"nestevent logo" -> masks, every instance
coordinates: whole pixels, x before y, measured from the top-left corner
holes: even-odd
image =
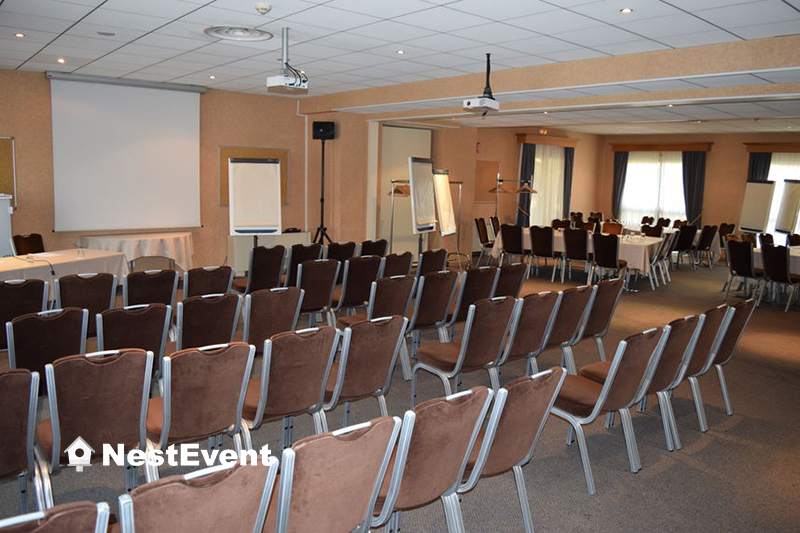
[[[267,465],[271,452],[267,444],[258,451],[254,450],[243,450],[240,454],[233,450],[201,449],[200,444],[194,443],[176,445],[170,445],[166,450],[154,449],[148,450],[132,449],[125,453],[123,444],[119,444],[115,447],[108,444],[103,444],[102,453],[102,465],[107,466],[113,464],[120,466],[130,465],[136,467],[143,466],[147,464],[157,466],[167,465],[171,467],[184,466],[213,466],[217,464],[228,465],[238,462],[243,465]],[[66,450],[69,460],[68,465],[76,467],[76,471],[82,471],[84,466],[90,466],[91,454],[95,451],[79,436]]]

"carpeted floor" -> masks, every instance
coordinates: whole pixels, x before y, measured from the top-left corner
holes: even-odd
[[[797,530],[800,519],[800,368],[800,310],[796,307],[788,313],[767,303],[757,310],[733,360],[726,368],[734,415],[726,417],[714,373],[700,379],[710,430],[699,433],[687,383],[677,389],[673,402],[684,449],[667,453],[656,406],[633,418],[643,469],[637,474],[630,474],[621,426],[606,431],[600,420],[585,429],[598,494],[587,495],[577,446],[566,446],[567,424],[552,417],[547,424],[533,462],[524,469],[535,527],[540,531],[673,531],[686,530],[707,531]],[[604,345],[611,355],[618,341],[628,335],[719,304],[726,269],[720,265],[712,271],[702,269],[692,273],[685,267],[673,274],[674,283],[653,293],[644,279],[633,284],[642,292],[624,294]],[[512,476],[508,474],[480,481],[475,490],[463,498],[462,509],[468,531],[516,532],[523,529]],[[80,474],[69,468],[53,477],[57,504],[80,500],[107,501],[116,513],[118,495],[123,491],[123,471],[115,467],[92,466]],[[436,504],[404,514],[403,529],[409,532],[446,531],[442,505]],[[397,369],[388,398],[389,413],[400,416],[408,406],[409,386]],[[16,481],[0,484],[0,518],[19,512]],[[273,450],[279,450],[280,426],[273,424],[254,433],[254,446],[268,443]],[[352,423],[379,416],[377,402],[365,401],[353,406]],[[428,374],[420,381],[420,401],[442,395],[440,382]],[[523,293],[563,288],[543,273],[525,284]],[[598,360],[594,342],[586,341],[575,349],[578,366]],[[299,438],[313,432],[310,417],[297,418],[294,433]],[[503,383],[524,374],[524,364],[516,363],[503,368]],[[547,351],[538,360],[542,369],[559,363],[558,351]],[[488,377],[483,372],[465,376],[465,387],[488,383]],[[341,426],[341,409],[328,415],[331,429]],[[437,342],[431,333],[422,342]],[[162,470],[162,476],[179,472]]]

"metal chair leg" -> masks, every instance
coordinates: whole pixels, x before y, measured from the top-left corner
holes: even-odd
[[[441,498],[444,508],[447,521],[448,531],[450,533],[464,533],[465,531],[459,500],[458,493],[454,492]]]
[[[517,465],[512,469],[516,484],[517,492],[522,514],[526,533],[532,533],[534,532],[530,508],[529,506],[526,488],[521,466]]]
[[[562,366],[566,367],[569,374],[577,375],[577,370],[572,350],[570,346],[562,346]]]
[[[388,411],[385,396],[381,394],[377,396],[377,397],[381,414],[381,416],[388,416]]]
[[[18,484],[20,500],[20,514],[28,514],[27,487],[27,474],[28,473],[24,472],[18,475]]]
[[[603,342],[601,337],[597,336],[599,337],[595,337],[595,339],[597,346],[599,354],[600,361],[606,361],[606,357],[605,355]]]
[[[622,422],[623,431],[625,438],[627,451],[628,453],[631,472],[636,473],[642,468],[637,445],[633,426],[629,409],[625,408],[619,410]]]
[[[581,425],[575,421],[570,421],[570,427],[574,429],[578,442],[588,492],[592,495],[596,493],[593,477],[589,460],[588,452],[584,434]]]
[[[700,431],[705,433],[708,429],[708,427],[700,390],[699,385],[698,377],[690,377],[688,378],[691,388],[694,402],[699,425]]]
[[[717,372],[718,377],[721,391],[727,415],[730,416],[733,414],[726,381],[722,365],[714,364],[715,368]]]
[[[490,382],[493,390],[496,395],[499,390],[500,386],[498,367],[491,367],[487,369],[490,378]]]
[[[400,355],[400,359],[403,376],[404,381],[409,381],[411,378],[411,368],[410,361],[409,352],[407,344],[407,339],[404,339],[401,346]]]
[[[670,400],[665,390],[656,392],[659,403],[659,407],[664,433],[667,451],[672,451],[675,449],[673,444],[671,423],[670,418],[670,413],[668,404]]]

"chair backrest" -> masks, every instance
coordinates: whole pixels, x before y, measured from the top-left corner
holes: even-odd
[[[590,212],[589,215],[589,217],[596,218],[601,220],[604,218],[602,212]]]
[[[319,311],[330,306],[340,267],[340,263],[332,259],[316,259],[302,262],[297,268],[297,286],[304,290],[304,295],[301,310],[303,312]]]
[[[375,318],[396,315],[407,316],[412,295],[417,284],[417,280],[415,276],[407,274],[381,278],[372,283],[370,300],[372,304],[368,309],[368,318]]]
[[[617,306],[622,294],[624,285],[624,278],[618,276],[618,278],[607,280],[603,280],[596,285],[596,294],[583,335],[584,338],[589,337],[603,337],[607,332],[611,323]]]
[[[717,233],[717,225],[707,225],[702,228],[700,236],[697,247],[698,250],[710,250],[712,243],[713,243]]]
[[[6,479],[26,471],[30,473],[34,473],[34,459],[33,452],[38,393],[39,374],[25,369],[3,369],[0,373],[0,408],[3,414],[0,419],[0,479]]]
[[[540,257],[553,257],[553,228],[548,226],[541,227],[539,226],[531,226],[530,230],[532,250],[532,255]]]
[[[750,242],[740,241],[727,241],[727,257],[731,272],[736,276],[751,277],[755,277],[754,266],[754,255],[753,246]]]
[[[577,225],[583,223],[583,213],[581,212],[570,212],[569,215],[569,219]]]
[[[687,224],[680,226],[679,234],[675,248],[676,251],[683,251],[692,249],[694,244],[694,240],[698,229],[697,226]]]
[[[677,232],[673,232],[665,235],[662,243],[658,249],[658,253],[655,259],[658,261],[667,259],[671,254],[675,247],[677,240],[679,236]]]
[[[166,305],[171,305],[174,309],[179,276],[175,270],[145,270],[131,273],[123,277],[123,306],[127,306],[143,304],[160,303]]]
[[[774,239],[772,234],[766,233],[761,233],[758,237],[760,247],[763,248],[766,246],[774,245]]]
[[[678,220],[676,219],[673,223],[672,227],[677,229],[683,226],[687,225],[688,221],[684,220]]]
[[[421,276],[418,285],[414,313],[409,327],[412,328],[433,326],[446,321],[448,312],[452,303],[459,276],[455,271],[442,271]]]
[[[461,347],[463,355],[463,368],[475,368],[489,364],[500,359],[506,340],[517,322],[521,302],[517,307],[517,300],[512,297],[507,296],[481,300],[470,305]]]
[[[523,231],[521,226],[512,224],[503,224],[501,227],[501,234],[503,247],[503,251],[510,254],[521,255],[524,253],[523,242]]]
[[[18,280],[6,280],[0,281],[0,330],[0,350],[7,349],[7,342],[5,328],[5,323],[19,316],[45,311],[47,307],[48,290],[48,283],[42,280],[32,279],[26,280],[20,279]]]
[[[595,298],[596,290],[595,286],[579,286],[562,291],[561,302],[553,329],[548,342],[548,346],[556,346],[577,341],[582,335]]]
[[[618,257],[619,253],[619,238],[617,234],[611,234],[595,233],[593,235],[594,257],[594,262],[601,267],[617,269],[619,265]]]
[[[555,229],[566,229],[571,227],[571,221],[566,219],[565,220],[557,219],[553,219],[551,223],[551,226]]]
[[[190,297],[177,304],[177,319],[178,335],[176,349],[191,348],[215,344],[226,343],[233,340],[237,326],[242,300],[241,295],[230,293],[223,294],[212,294]]]
[[[517,330],[514,339],[513,345],[510,352],[510,356],[515,358],[538,355],[546,347],[561,301],[561,293],[547,291],[543,292],[530,294],[524,297]]]
[[[59,532],[82,533],[94,533],[107,531],[110,511],[108,504],[104,502],[96,503],[86,501],[63,504],[45,510],[0,520],[0,531],[11,533],[55,533]]]
[[[690,315],[685,317],[673,320],[667,324],[671,328],[670,333],[663,350],[661,358],[648,388],[648,393],[655,393],[670,387],[678,377],[682,365],[685,365],[692,356],[705,319],[704,315]]]
[[[35,253],[40,253],[45,251],[45,249],[42,235],[37,233],[31,233],[33,234],[21,235],[13,235],[12,239],[15,255],[25,255]]]
[[[286,250],[284,246],[280,245],[268,247],[259,246],[251,249],[247,281],[245,292],[249,294],[258,290],[269,289],[277,287],[281,285],[281,276]]]
[[[654,237],[661,237],[663,232],[663,226],[659,226],[641,225],[641,231],[645,236]]]
[[[479,242],[482,246],[486,246],[492,243],[492,241],[489,236],[488,230],[486,224],[486,220],[483,218],[475,218],[474,222]]]
[[[105,444],[110,444],[116,450],[121,443],[127,451],[137,446],[146,450],[146,436],[145,425],[153,361],[153,354],[140,349],[123,349],[68,356],[46,365],[47,392],[50,410],[49,445],[42,446],[43,432],[39,432],[40,447],[51,450],[51,470],[56,470],[61,462],[67,462],[67,448],[79,437],[99,453]]]
[[[524,263],[519,262],[509,265],[502,265],[500,268],[500,274],[494,295],[497,296],[509,296],[518,297],[525,279],[526,279],[529,267]]]
[[[356,256],[357,247],[356,243],[351,241],[352,242],[332,243],[324,247],[323,258],[328,259],[333,259],[339,261],[341,265],[344,265],[347,260]],[[344,266],[340,270],[337,280],[337,284],[342,283],[344,272]]]
[[[108,273],[92,273],[90,274],[78,274],[65,276],[55,280],[56,308],[76,307],[88,309],[90,318],[98,313],[109,308],[113,308],[116,294],[116,276]],[[87,334],[92,337],[96,335],[96,325],[94,320],[89,320]]]
[[[567,228],[563,230],[565,257],[569,259],[582,260],[586,260],[588,256],[588,232],[583,229],[575,229]]]
[[[43,374],[45,365],[61,357],[85,352],[88,318],[88,311],[80,308],[65,308],[29,314],[16,318],[5,324],[9,348],[9,367],[14,368],[26,368]]]
[[[800,246],[800,234],[789,234],[791,235],[787,235],[787,239],[786,242],[787,246]]]
[[[692,357],[687,366],[686,375],[691,376],[696,375],[702,371],[709,360],[713,360],[713,356],[718,349],[721,341],[724,337],[726,331],[730,320],[729,306],[725,304],[721,304],[704,312],[705,320]]]
[[[735,224],[725,223],[721,223],[719,226],[719,233],[720,237],[724,237],[724,236],[733,234],[736,226]]]
[[[618,349],[614,359],[598,403],[602,403],[602,411],[612,411],[627,407],[635,400],[649,372],[659,362],[653,359],[661,355],[657,348],[663,335],[661,330],[654,328],[649,330],[631,335],[620,341],[620,345],[625,346],[623,350]]]
[[[767,245],[762,247],[761,251],[764,269],[764,275],[767,280],[782,283],[791,283],[790,255],[788,247],[782,246]]]
[[[295,330],[300,312],[304,295],[304,291],[298,287],[272,288],[270,289],[261,289],[245,296],[243,320],[244,320],[242,341],[254,345],[258,354],[263,351],[264,341],[279,333]]]
[[[282,533],[289,531],[317,531],[321,528],[327,531],[367,531],[378,493],[377,489],[387,469],[390,457],[400,431],[400,418],[382,417],[372,421],[329,433],[310,436],[297,442],[283,452],[281,463],[281,486],[276,531]],[[266,530],[271,530],[269,522]]]
[[[313,261],[319,259],[322,253],[322,245],[317,243],[311,243],[309,244],[296,244],[292,246],[290,250],[288,263],[287,278],[285,286],[293,286],[297,285],[297,269],[299,265],[307,261]]]
[[[586,221],[588,222],[583,222],[576,224],[576,227],[591,232],[595,231],[596,226],[595,222],[591,221]]]
[[[501,226],[500,222],[499,217],[495,216],[491,216],[489,220],[490,220],[491,228],[495,237],[500,234],[500,230]]]
[[[434,250],[428,250],[420,253],[416,273],[417,277],[423,276],[427,274],[435,273],[446,269],[447,255],[447,251],[444,249],[438,249]]]
[[[383,260],[378,256],[363,256],[349,258],[343,264],[344,275],[343,279],[342,292],[338,307],[348,307],[362,305],[369,299],[371,286],[372,282],[378,278]]]
[[[376,240],[366,240],[361,243],[359,254],[362,255],[376,255],[381,257],[385,256],[388,246],[387,240],[383,239],[378,239]]]
[[[162,432],[159,445],[162,450],[170,443],[195,441],[224,432],[232,426],[234,435],[239,430],[245,394],[254,356],[254,346],[241,342],[233,342],[177,351],[164,358],[164,395],[161,401],[163,412]],[[158,408],[151,404],[150,409]]]
[[[480,300],[493,297],[500,273],[499,268],[494,266],[485,266],[471,269],[464,273],[461,280],[463,287],[459,292],[453,315],[455,321],[462,321],[466,319],[467,313],[470,305]]]
[[[751,244],[754,248],[757,246],[756,235],[752,233],[751,233],[746,232],[741,234],[741,239],[743,242],[747,242]]]
[[[641,225],[648,225],[653,224],[655,220],[654,217],[650,216],[643,216],[641,220]]]
[[[622,224],[614,222],[604,222],[602,225],[602,232],[604,233],[616,235],[621,235],[623,226]]]
[[[749,321],[756,307],[756,302],[754,298],[740,302],[733,306],[734,313],[714,359],[715,364],[723,365],[728,363],[731,359]]]
[[[229,266],[209,266],[191,269],[184,273],[183,282],[183,297],[185,298],[207,294],[213,294],[230,292],[234,274],[233,269]]]
[[[661,227],[669,227],[670,222],[670,218],[665,218],[659,217],[656,223],[656,226]]]
[[[412,252],[408,251],[401,254],[393,253],[385,256],[384,265],[383,276],[388,277],[403,275],[407,275],[411,273],[413,258]]]
[[[186,475],[175,475],[136,487],[131,493],[120,496],[119,500],[121,533],[143,533],[165,531],[179,532],[200,531],[225,531],[258,532],[262,530],[277,472],[278,460],[272,456],[266,465],[254,460],[252,464],[242,465],[237,462],[208,468]],[[273,498],[277,499],[277,491]]]
[[[159,363],[164,354],[167,336],[171,323],[172,311],[171,307],[163,304],[143,304],[106,310],[97,314],[95,318],[97,327],[97,349],[101,351],[128,348],[137,348],[153,352]]]

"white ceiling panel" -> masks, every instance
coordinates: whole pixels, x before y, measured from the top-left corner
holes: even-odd
[[[732,30],[739,36],[745,39],[755,39],[777,37],[796,34],[800,33],[800,21],[796,19],[792,20],[756,25],[748,25],[735,28]]]
[[[533,15],[512,19],[505,22],[529,30],[538,32],[542,34],[553,34],[599,27],[603,26],[602,22],[571,11],[561,10],[553,10]]]
[[[141,30],[137,30],[126,28],[115,27],[103,24],[97,24],[81,21],[70,28],[65,34],[91,38],[101,38],[104,40],[115,41],[123,44],[135,40],[146,33]],[[113,33],[113,35],[100,36],[97,32]]]
[[[606,0],[577,5],[570,7],[573,11],[610,24],[620,24],[641,19],[657,17],[667,17],[681,12],[679,10],[660,0]],[[631,8],[633,12],[625,14],[620,12],[624,8]]]
[[[537,37],[537,33],[515,26],[506,23],[496,22],[489,22],[478,27],[468,28],[452,31],[450,34],[474,41],[478,41],[489,44],[500,44],[512,41],[517,41],[528,38]]]
[[[448,5],[450,8],[467,13],[493,20],[501,21],[511,19],[516,19],[535,14],[553,10],[553,6],[551,3],[534,0],[529,0],[513,2],[506,1],[502,2],[489,2],[485,0],[462,0]]]
[[[657,39],[665,36],[713,31],[717,28],[711,24],[697,17],[687,13],[681,12],[677,12],[668,16],[655,18],[650,18],[620,23],[619,27],[648,38]]]
[[[92,24],[105,25],[143,31],[151,31],[170,22],[171,19],[140,14],[117,11],[109,9],[97,9],[85,17],[83,21]]]
[[[694,77],[686,79],[693,84],[699,85],[703,87],[723,87],[745,85],[759,85],[771,83],[759,77],[747,74],[739,74],[735,75],[725,75],[701,77]]]
[[[661,36],[658,40],[663,43],[676,48],[682,48],[739,41],[742,40],[740,37],[727,31],[719,30],[711,30],[713,31],[685,34]]]
[[[669,49],[670,47],[653,40],[645,39],[638,39],[636,40],[618,43],[599,45],[594,46],[597,50],[613,56],[648,52]]]
[[[151,33],[141,37],[135,42],[139,44],[164,48],[168,48],[174,51],[189,51],[207,45],[213,41],[210,39],[192,39],[171,35],[167,35],[159,33]]]
[[[361,27],[355,28],[350,30],[351,33],[394,42],[402,42],[407,41],[411,42],[415,39],[434,34],[436,32],[418,27],[387,20],[376,23]]]
[[[102,9],[110,9],[125,12],[173,19],[184,15],[198,8],[199,6],[179,0],[108,0],[102,4]]]
[[[383,19],[391,18],[430,8],[431,5],[420,0],[404,0],[401,2],[383,1],[367,0],[332,0],[325,6],[346,10],[355,13],[364,14]]]
[[[626,42],[636,39],[638,36],[628,31],[612,26],[601,26],[580,30],[561,33],[557,33],[556,37],[581,46],[590,47]]]
[[[575,48],[575,45],[560,39],[547,36],[540,36],[522,40],[503,43],[501,47],[519,52],[523,52],[529,54],[538,55],[549,52],[556,52]]]
[[[558,62],[574,61],[604,57],[608,57],[609,54],[600,51],[587,48],[574,48],[574,49],[555,52],[542,53],[541,56],[547,59]]]
[[[800,12],[784,2],[773,0],[762,0],[748,3],[709,9],[705,9],[694,11],[697,16],[714,24],[722,27],[733,28],[786,21],[800,21]]]
[[[333,8],[324,5],[296,13],[282,20],[282,23],[286,23],[290,25],[311,25],[338,31],[345,31],[349,29],[370,24],[378,21],[381,19],[367,15],[360,14]]]
[[[433,8],[398,17],[394,20],[403,23],[423,28],[437,32],[446,32],[480,25],[486,23],[487,19],[462,12],[455,11],[446,7],[433,7]]]
[[[275,19],[260,15],[253,9],[246,12],[219,8],[212,4],[193,11],[187,14],[180,19],[183,21],[197,23],[209,26],[224,25],[257,26],[263,25],[270,22]]]
[[[3,26],[12,28],[16,31],[34,30],[44,32],[61,33],[73,23],[69,20],[24,14],[14,13],[3,9],[0,12],[0,22]]]
[[[639,89],[650,92],[663,91],[671,91],[702,88],[698,85],[695,85],[688,82],[676,79],[669,80],[664,80],[626,83],[625,85],[632,88]]]

